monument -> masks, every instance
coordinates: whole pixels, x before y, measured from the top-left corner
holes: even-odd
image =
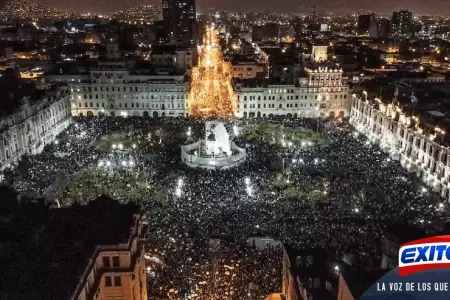
[[[223,123],[219,121],[205,121],[205,137],[194,143],[181,146],[181,155],[183,163],[184,163],[190,167],[208,169],[228,169],[239,165],[245,161],[246,157],[246,150],[237,146],[231,139]]]

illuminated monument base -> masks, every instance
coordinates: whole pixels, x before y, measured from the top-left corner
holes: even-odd
[[[233,142],[231,141],[228,133],[223,123],[218,121],[207,121],[205,124],[205,138],[191,144],[181,146],[181,155],[183,163],[184,163],[190,167],[208,169],[227,169],[238,166],[246,160],[246,150],[239,147]]]

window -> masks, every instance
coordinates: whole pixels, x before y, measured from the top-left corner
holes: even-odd
[[[110,262],[110,258],[106,256],[104,256],[103,259],[103,266],[108,268],[111,267]]]
[[[112,263],[113,267],[120,267],[120,261],[119,256],[113,256],[112,259]]]
[[[121,286],[121,277],[119,276],[114,276],[114,286]]]
[[[110,276],[105,276],[105,286],[109,287],[112,286],[112,281]]]

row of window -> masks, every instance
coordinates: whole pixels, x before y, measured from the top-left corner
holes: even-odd
[[[305,95],[296,95],[294,99],[294,96],[287,96],[286,100],[296,100],[302,99],[307,100],[309,96]],[[261,96],[244,96],[244,101],[247,101],[247,97],[250,101],[253,100],[261,100]],[[335,94],[334,97],[334,99],[347,99],[347,94],[339,94],[341,95]],[[263,100],[276,100],[275,96],[263,96]],[[312,99],[316,100],[318,99],[318,95],[310,95],[309,99]],[[280,95],[279,100],[283,100],[282,95],[281,97]],[[240,98],[240,96],[238,96],[238,101]]]
[[[145,94],[147,95],[141,95],[140,99],[144,100],[145,99],[150,99],[152,100],[160,98],[160,99],[177,100],[183,100],[188,97],[185,95],[167,96],[163,95],[161,96],[155,95],[151,95]],[[82,95],[77,95],[78,100],[81,100],[82,98],[87,99],[93,99],[93,95],[91,94],[88,95],[86,94]],[[131,95],[130,98],[133,99],[139,99],[139,95]],[[100,98],[103,99],[105,98],[105,94],[100,94]],[[99,95],[95,93],[95,99],[99,99]],[[125,100],[128,96],[126,95],[122,95]],[[121,97],[121,95],[116,95],[117,99]],[[111,95],[106,95],[108,99],[109,97],[110,99]],[[73,96],[72,94],[72,98],[73,100]]]
[[[120,87],[114,86],[108,87],[110,86],[104,86],[106,87],[101,86],[97,87],[98,86],[91,87],[93,86],[85,86],[87,87],[82,87],[76,88],[77,93],[78,92],[82,91],[83,92],[90,92],[95,91],[95,92],[99,91],[103,92],[104,91],[108,92],[110,91],[115,92],[115,91],[119,92],[123,91],[124,92],[183,92],[186,90],[183,88],[168,88],[154,87],[148,88],[150,87],[126,86]],[[72,87],[71,92],[74,92],[74,89]]]
[[[142,104],[136,103],[131,103],[131,107],[130,108],[159,108],[159,104],[153,104],[153,102],[150,106],[149,103],[140,103]],[[161,109],[177,109],[175,108],[181,109],[183,105],[179,104],[161,104]],[[84,102],[84,108],[86,108],[90,107],[90,108],[94,107],[93,103],[91,101],[90,103]],[[123,107],[121,102],[118,107],[120,108],[125,107],[123,108],[128,108],[128,103],[123,103]],[[78,106],[79,108],[83,108],[83,104],[82,102],[78,102]],[[106,108],[105,107],[105,103],[101,103],[101,108]],[[100,108],[100,107],[99,103],[95,103],[97,108]],[[111,104],[111,108],[115,107],[113,106],[115,105]]]
[[[301,103],[301,104],[296,103],[294,104],[286,104],[286,108],[289,108],[308,107],[307,104],[305,104]],[[249,104],[248,107],[249,109],[253,109],[257,108],[259,109],[261,108],[261,104]],[[266,106],[266,104],[263,104],[262,107],[263,108],[275,108],[275,104],[268,104],[267,107]],[[310,103],[309,107],[313,107],[317,106],[317,103],[313,104],[314,103]],[[244,104],[242,108],[247,109],[247,104]],[[283,108],[283,104],[279,104],[278,108]],[[341,108],[342,107],[342,103],[340,103]]]

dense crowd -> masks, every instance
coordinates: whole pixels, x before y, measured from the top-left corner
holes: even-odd
[[[300,248],[322,247],[334,252],[337,257],[349,256],[352,263],[368,267],[377,267],[381,264],[380,242],[387,224],[395,222],[413,223],[430,231],[436,230],[449,214],[442,198],[427,189],[413,176],[359,134],[346,121],[322,120],[318,126],[317,120],[305,119],[264,121],[275,123],[283,122],[285,126],[308,128],[319,131],[329,142],[323,147],[282,147],[265,143],[251,143],[237,136],[236,142],[247,149],[248,159],[242,166],[226,171],[214,171],[191,169],[181,164],[179,147],[188,139],[186,132],[188,125],[200,129],[201,121],[178,119],[110,118],[96,119],[78,119],[57,142],[46,148],[42,154],[30,157],[6,178],[18,191],[43,197],[56,181],[91,165],[97,165],[100,155],[92,146],[93,142],[108,133],[140,128],[143,135],[159,133],[157,142],[147,145],[137,154],[150,181],[169,189],[168,195],[163,200],[150,191],[139,202],[148,225],[146,250],[148,263],[149,294],[158,299],[261,299],[271,293],[280,291],[282,250],[274,242],[279,241]],[[306,200],[284,198],[279,192],[266,189],[281,171],[276,165],[275,161],[283,161],[283,169],[288,170],[294,185],[305,185],[318,177],[327,182],[326,190],[327,202],[319,205]],[[262,248],[247,240],[252,237],[271,237],[275,245]],[[246,126],[242,120],[237,126]],[[247,192],[250,185],[253,193]]]

